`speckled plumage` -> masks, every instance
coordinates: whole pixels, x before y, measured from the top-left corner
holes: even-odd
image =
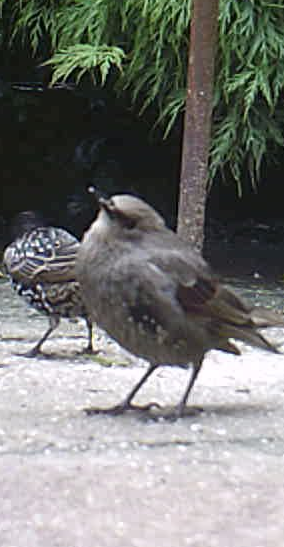
[[[88,330],[88,343],[87,350],[92,351],[92,323],[88,316],[82,297],[80,285],[75,276],[74,265],[80,242],[72,235],[61,228],[49,227],[37,227],[17,238],[6,249],[4,253],[4,266],[18,295],[23,297],[34,308],[48,316],[49,320],[49,328],[40,340],[26,355],[33,356],[38,354],[43,343],[46,339],[57,326],[62,317],[67,318],[83,317],[86,321]]]
[[[101,209],[97,219],[86,233],[78,253],[77,271],[87,309],[94,320],[123,346],[131,352],[150,361],[150,367],[140,382],[136,385],[122,404],[115,407],[114,411],[120,411],[130,407],[134,396],[156,367],[162,365],[176,365],[187,368],[191,363],[193,371],[184,395],[176,411],[182,415],[190,391],[201,368],[204,355],[210,349],[218,349],[239,355],[239,350],[230,339],[235,338],[273,352],[278,351],[257,329],[275,325],[284,325],[283,317],[267,310],[252,306],[238,297],[234,292],[222,285],[201,256],[191,249],[173,232],[167,228],[159,214],[142,200],[126,195],[119,195],[108,200],[100,199]]]

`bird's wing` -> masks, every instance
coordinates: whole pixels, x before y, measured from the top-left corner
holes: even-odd
[[[77,253],[79,246],[78,240],[73,236],[64,230],[56,228],[38,228],[9,245],[4,254],[4,265],[8,273],[14,280],[28,284],[40,281],[51,282],[71,281],[75,279],[74,268]]]
[[[184,311],[197,319],[208,320],[215,329],[221,328],[223,333],[226,332],[224,326],[227,325],[230,336],[234,337],[234,329],[245,327],[246,329],[265,328],[273,326],[284,326],[284,320],[282,315],[244,300],[230,288],[221,283],[216,275],[211,272],[209,267],[202,257],[193,251],[187,251],[183,245],[184,252],[168,251],[164,254],[159,252],[154,259],[161,270],[173,277],[176,285],[175,293],[176,297]]]
[[[166,257],[158,256],[158,263],[161,270],[166,272],[174,278],[176,286],[176,297],[184,311],[195,316],[201,316],[205,319],[207,317],[214,320],[227,321],[236,324],[243,324],[250,320],[250,313],[253,307],[242,299],[230,289],[225,287],[219,280],[217,276],[211,272],[209,267],[202,257],[191,251],[181,255],[179,252],[177,258],[175,252],[167,253]]]
[[[170,288],[174,293],[174,297],[180,308],[175,317],[179,317],[177,324],[179,330],[186,323],[190,329],[193,336],[197,333],[203,337],[204,346],[209,339],[211,347],[238,354],[239,350],[230,340],[231,338],[240,339],[252,345],[278,353],[277,349],[258,332],[258,328],[264,328],[278,325],[283,327],[284,321],[281,315],[259,307],[254,306],[242,300],[234,291],[220,283],[217,277],[211,274],[208,265],[199,257],[201,261],[197,267],[192,255],[179,256],[181,254],[171,251],[164,254],[159,252],[153,259],[156,268],[175,284]],[[169,314],[170,321],[175,321],[173,313],[178,307],[173,305],[164,311],[159,310],[159,317],[165,317],[165,313]],[[155,297],[152,304],[155,310]],[[211,344],[214,339],[214,346]]]
[[[118,259],[118,266],[124,285],[132,287],[132,291],[123,291],[123,299],[127,298],[127,305],[130,315],[148,331],[153,331],[158,327],[175,333],[187,330],[185,314],[190,313],[196,316],[201,312],[209,299],[216,293],[216,282],[202,258],[198,255],[195,262],[191,263],[192,256],[186,256],[177,249],[168,248],[164,245],[159,248],[153,245],[144,249],[137,247],[129,257],[128,253],[124,265],[122,259]],[[202,274],[196,273],[199,268]],[[120,290],[119,284],[116,291]]]
[[[251,325],[254,321],[252,312],[254,307],[240,298],[234,291],[226,287],[221,283],[216,275],[212,273],[208,265],[199,254],[192,250],[188,250],[183,243],[180,248],[172,249],[163,249],[159,252],[153,253],[152,262],[163,272],[172,279],[175,285],[175,296],[184,312],[197,318],[207,319],[215,321],[226,322],[236,325]],[[275,325],[275,314],[273,314],[274,318]]]
[[[151,258],[151,263],[172,280],[175,285],[175,296],[183,310],[187,312],[196,314],[203,313],[209,302],[213,301],[217,294],[220,286],[217,276],[212,273],[209,266],[197,252],[189,250],[183,243],[181,249],[180,247],[169,249],[163,248],[158,252],[154,252]]]

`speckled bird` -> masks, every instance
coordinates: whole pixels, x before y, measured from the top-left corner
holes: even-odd
[[[42,226],[28,230],[18,237],[5,249],[3,263],[4,267],[10,278],[13,286],[19,296],[23,297],[32,307],[45,314],[49,320],[49,326],[46,332],[33,348],[23,355],[34,358],[40,351],[42,345],[58,325],[61,318],[72,318],[81,317],[85,319],[88,331],[88,343],[85,351],[92,352],[92,322],[87,313],[82,297],[80,286],[75,276],[74,267],[76,257],[80,243],[75,237],[63,229],[49,226]],[[32,212],[22,212],[18,223],[29,227],[33,223]]]
[[[238,355],[240,351],[232,339],[237,339],[271,352],[278,353],[277,347],[263,336],[259,329],[277,325],[284,326],[284,317],[266,309],[254,306],[242,299],[229,288],[223,285],[202,257],[179,238],[174,232],[167,228],[163,219],[154,209],[142,200],[129,195],[118,195],[108,199],[99,199],[100,211],[97,218],[85,235],[77,256],[77,272],[86,306],[92,319],[120,344],[135,355],[145,358],[150,364],[147,371],[122,402],[106,411],[117,413],[133,407],[132,401],[137,392],[157,367],[164,365],[175,365],[185,368],[191,367],[191,374],[183,396],[176,408],[178,417],[184,413],[188,397],[201,369],[205,353],[213,348]],[[90,414],[103,410],[95,408],[87,409]]]

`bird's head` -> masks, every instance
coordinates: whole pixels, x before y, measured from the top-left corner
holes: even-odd
[[[130,195],[124,194],[114,196],[109,199],[101,198],[99,200],[100,211],[96,223],[96,228],[102,231],[111,233],[114,237],[122,237],[128,239],[136,238],[140,235],[146,232],[151,232],[163,229],[165,227],[165,223],[163,219],[152,207],[142,200]]]

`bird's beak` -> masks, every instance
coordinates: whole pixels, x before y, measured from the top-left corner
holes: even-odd
[[[100,189],[92,185],[87,188],[87,192],[95,197],[98,202],[100,199],[101,198],[106,198],[108,197],[106,193]]]
[[[106,210],[108,210],[108,200],[102,197],[100,197],[98,201],[99,203],[100,208],[102,208]]]
[[[113,219],[116,215],[116,210],[113,202],[111,198],[109,199],[107,199],[103,197],[102,196],[99,200],[99,205],[101,210],[104,210],[109,217]]]
[[[102,210],[103,209],[108,212],[110,207],[109,206],[109,200],[107,195],[102,191],[96,187],[94,186],[90,186],[87,190],[89,191],[87,192],[93,196],[96,203],[96,209]]]

